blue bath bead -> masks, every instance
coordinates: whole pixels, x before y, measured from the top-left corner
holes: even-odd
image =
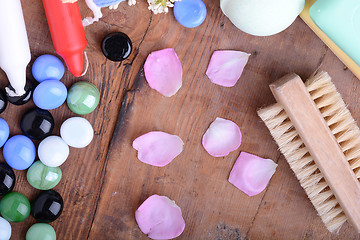
[[[65,101],[67,97],[67,91],[66,87],[62,82],[55,80],[46,80],[48,81],[41,82],[35,89],[33,95],[33,100],[36,106],[40,108],[45,110],[49,110],[54,109],[62,105]]]
[[[35,146],[33,142],[27,137],[23,135],[16,135],[12,137],[5,143],[3,150],[3,153],[5,160],[9,166],[17,170],[23,170],[29,168],[34,161],[35,160],[36,152]]]
[[[9,127],[7,123],[4,119],[0,118],[0,147],[2,147],[5,143],[7,140],[9,136]]]
[[[117,4],[126,0],[93,0],[94,3],[99,7],[107,7],[111,5]]]
[[[39,82],[41,82],[47,80],[59,80],[63,77],[65,70],[65,68],[63,64],[60,59],[52,55],[46,55],[48,54],[38,57],[34,62],[32,68],[32,73],[35,79]]]
[[[198,26],[202,24],[204,21],[206,17],[207,13],[206,6],[202,0],[183,0],[175,2],[174,7],[174,14],[176,19],[179,23],[185,27],[189,28],[193,28]]]

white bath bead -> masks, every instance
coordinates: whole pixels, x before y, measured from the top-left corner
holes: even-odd
[[[90,144],[93,138],[94,134],[93,128],[92,127],[89,121],[84,118],[80,117],[73,117],[68,119],[64,122],[63,123],[60,130],[60,134],[63,140],[70,146],[76,148],[81,148],[85,147]]]
[[[305,0],[228,0],[220,0],[220,5],[223,12],[231,21],[233,24],[241,30],[249,34],[257,36],[269,36],[280,32],[289,27],[304,8]]]
[[[0,217],[0,240],[9,240],[11,236],[11,227],[10,223],[6,220],[4,218]]]
[[[55,136],[49,136],[40,142],[38,149],[38,155],[41,162],[45,165],[51,167],[57,167],[64,163],[66,160],[69,154],[69,147],[64,141],[61,137]]]

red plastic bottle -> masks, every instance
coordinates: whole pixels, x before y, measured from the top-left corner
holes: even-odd
[[[85,33],[82,23],[79,7],[77,2],[73,3],[64,3],[60,0],[43,0],[45,11],[55,50],[64,60],[70,72],[76,77],[82,76],[83,68],[83,53],[87,44]]]

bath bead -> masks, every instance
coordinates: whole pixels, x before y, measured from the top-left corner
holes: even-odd
[[[183,1],[179,1],[175,2],[174,7],[174,14],[176,19],[179,23],[185,27],[189,28],[193,28],[198,26],[202,24],[204,21],[206,17],[207,13],[206,6],[202,0],[181,0]]]
[[[94,133],[92,126],[89,121],[84,118],[78,117],[73,117],[68,119],[62,124],[62,125],[60,129],[60,134],[63,140],[70,146],[76,148],[82,148],[88,146],[93,139]]]
[[[11,192],[4,196],[0,202],[0,212],[2,216],[3,217],[7,220],[11,222],[18,222],[23,221],[29,216],[31,209],[30,203],[26,197],[22,194],[17,192]]]
[[[128,58],[130,55],[132,51],[132,44],[130,38],[125,34],[121,32],[116,32],[108,34],[103,40],[102,43],[102,51],[105,57],[112,61],[122,61]]]
[[[121,2],[126,0],[96,0],[92,1],[96,4],[96,6],[103,8],[101,7],[108,7],[115,4],[119,4]]]
[[[14,187],[16,180],[16,178],[14,172],[8,164],[4,163],[0,163],[0,195],[2,196],[12,191]]]
[[[5,143],[3,150],[3,153],[5,160],[9,166],[17,170],[23,170],[29,168],[34,161],[35,159],[36,151],[34,143],[27,137],[23,135],[16,135],[12,137]]]
[[[48,80],[42,82],[36,87],[34,91],[33,100],[36,106],[42,109],[49,110],[54,109],[60,106],[65,102],[67,95],[67,91],[66,87],[62,82],[55,80]]]
[[[63,209],[63,200],[60,194],[57,192],[53,190],[48,190],[40,193],[37,197],[32,204],[32,209],[31,213],[34,218],[39,222],[48,223],[55,221],[61,214]]]
[[[53,80],[59,80],[63,77],[65,70],[65,68],[63,64],[60,59],[55,56],[46,54],[38,57],[34,62],[32,68],[32,73],[35,79],[39,82],[43,82],[43,81],[52,79]]]
[[[33,108],[24,114],[21,120],[21,129],[25,136],[29,137],[29,138],[37,140],[41,140],[50,135],[53,130],[54,126],[54,120],[50,112],[46,110],[43,110],[39,108]]]
[[[38,149],[38,155],[41,162],[45,165],[51,167],[57,167],[64,163],[66,160],[69,154],[69,148],[67,144],[65,143],[63,139],[57,136],[49,136],[40,142]]]
[[[9,127],[7,123],[4,119],[0,118],[0,147],[2,147],[5,143],[7,140],[9,136]]]
[[[37,189],[42,190],[48,190],[56,186],[60,181],[62,176],[62,172],[60,168],[58,167],[49,167],[45,165],[40,161],[37,161],[32,164],[32,166],[28,169],[27,174],[27,179],[30,185]]]
[[[36,223],[29,228],[26,234],[26,240],[56,240],[56,233],[54,229],[51,225],[44,223]]]
[[[8,240],[10,239],[12,230],[11,227],[10,223],[6,220],[4,218],[0,217],[0,240]]]
[[[25,86],[25,94],[24,94],[20,96],[13,96],[8,93],[6,93],[7,99],[9,102],[15,105],[22,105],[26,103],[30,100],[33,93],[33,87],[29,81],[28,79]],[[15,90],[13,89],[10,84],[7,88],[11,89],[13,91]]]
[[[7,106],[8,102],[6,95],[1,89],[0,92],[0,113],[4,112]]]
[[[96,86],[88,82],[82,81],[74,84],[69,90],[68,96],[67,99],[67,104],[71,111],[77,114],[82,115],[91,113],[98,106],[100,98],[100,94]]]

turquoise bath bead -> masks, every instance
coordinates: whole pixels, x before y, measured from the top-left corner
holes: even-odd
[[[56,240],[56,233],[52,226],[48,224],[42,223],[36,223],[29,228],[26,234],[26,240]]]
[[[62,176],[62,172],[60,168],[58,167],[49,167],[45,165],[40,161],[36,161],[28,170],[27,175],[27,179],[30,185],[37,189],[42,190],[48,190],[54,188],[60,181]]]
[[[99,91],[96,87],[96,86],[88,82],[82,81],[74,84],[70,89],[68,93],[67,102],[68,106],[72,112],[81,115],[92,113],[99,103],[100,99],[100,95]]]
[[[18,222],[23,221],[29,216],[31,209],[30,203],[26,197],[23,194],[15,192],[11,192],[4,196],[2,200],[0,202],[0,212],[2,216],[2,217],[11,222]]]

